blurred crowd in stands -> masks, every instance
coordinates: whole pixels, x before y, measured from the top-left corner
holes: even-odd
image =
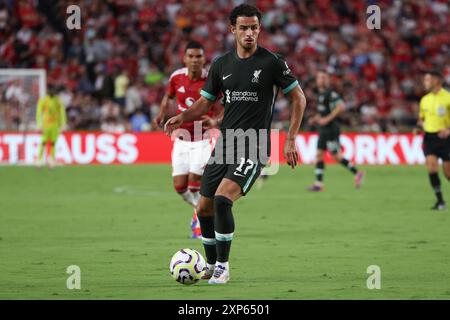
[[[221,0],[103,0],[82,0],[77,2],[81,9],[81,30],[69,30],[66,25],[67,8],[74,1],[66,0],[0,0],[0,68],[43,68],[47,70],[48,82],[60,86],[60,94],[67,108],[69,130],[137,131],[161,130],[152,126],[151,119],[156,116],[170,74],[181,66],[185,44],[191,39],[200,41],[204,45],[208,64],[215,57],[234,47],[234,38],[228,28],[228,15],[231,9],[243,1]],[[260,45],[283,55],[304,89],[308,100],[307,116],[314,111],[314,73],[325,66],[333,75],[333,85],[343,96],[348,111],[340,118],[345,129],[351,131],[388,132],[406,131],[416,123],[419,99],[424,93],[421,80],[423,70],[434,68],[441,70],[447,82],[450,83],[450,6],[447,0],[381,0],[377,1],[331,0],[259,0],[246,2],[256,4],[263,13]],[[289,103],[280,92],[275,108],[274,127],[286,128],[289,121]],[[381,30],[371,30],[366,25],[368,6],[376,3],[381,9]],[[2,119],[8,130],[24,121],[17,113],[9,112],[20,119]],[[309,129],[305,120],[303,130]]]

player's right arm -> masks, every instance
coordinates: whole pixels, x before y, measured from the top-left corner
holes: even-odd
[[[164,120],[167,115],[167,112],[169,109],[171,99],[172,101],[176,96],[175,80],[174,75],[177,73],[173,73],[170,77],[166,92],[162,100],[160,105],[160,109],[158,114],[155,118],[154,121],[154,125],[156,125],[156,127],[162,127],[163,125]]]
[[[413,130],[413,134],[415,135],[419,133],[419,132],[423,130],[423,127],[425,116],[423,102],[423,97],[420,101],[419,106],[419,113],[418,120],[416,126]]]
[[[155,118],[154,120],[154,124],[159,127],[161,127],[163,126],[163,122],[167,114],[167,110],[169,109],[170,101],[174,99],[174,95],[173,95],[169,92],[167,92],[164,96],[162,100],[160,105],[160,109],[158,114]]]
[[[214,105],[215,101],[210,100],[205,98],[206,97],[201,96],[192,106],[185,111],[169,119],[166,123],[164,129],[169,137],[173,131],[180,127],[182,123],[186,122],[190,122],[195,120],[199,118],[208,112],[210,108]]]
[[[193,121],[199,118],[207,113],[214,104],[217,99],[218,95],[221,90],[219,68],[220,68],[219,61],[216,59],[212,64],[210,69],[208,73],[208,77],[204,86],[200,93],[201,95],[199,99],[189,108],[183,112],[176,116],[169,119],[166,123],[164,129],[169,137],[173,131],[180,127],[183,122],[188,122]]]
[[[203,128],[207,130],[210,129],[215,128],[219,128],[222,122],[224,114],[224,108],[223,104],[222,99],[220,103],[215,103],[211,109],[213,113],[213,116],[211,117],[207,115],[203,116],[202,119],[202,124]]]

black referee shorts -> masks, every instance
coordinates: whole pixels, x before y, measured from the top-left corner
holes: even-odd
[[[426,156],[430,155],[434,155],[439,158],[440,158],[444,161],[450,161],[450,137],[443,139],[438,136],[437,133],[425,133],[424,137],[423,146],[424,155]]]

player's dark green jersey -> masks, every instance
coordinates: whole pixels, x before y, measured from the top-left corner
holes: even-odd
[[[239,58],[235,49],[214,60],[210,69],[206,83],[200,94],[208,100],[215,101],[219,96],[223,96],[224,114],[221,126],[221,134],[216,143],[203,175],[200,193],[205,197],[213,198],[216,191],[223,178],[229,179],[241,186],[243,196],[247,193],[259,175],[263,166],[267,164],[270,153],[270,129],[275,101],[280,88],[286,94],[298,86],[298,82],[284,60],[279,56],[259,46],[251,57],[244,59]]]
[[[342,99],[337,92],[330,88],[323,91],[317,91],[317,110],[321,117],[328,116],[335,108],[339,103],[342,103]],[[339,121],[335,118],[324,126],[319,126],[319,131],[327,130],[339,129]]]
[[[209,71],[207,81],[201,93],[206,99],[215,101],[219,95],[223,95],[224,109],[224,115],[221,127],[222,133],[226,129],[241,129],[245,130],[252,129],[270,129],[275,101],[278,93],[279,88],[286,94],[297,86],[298,82],[284,60],[279,56],[262,47],[258,47],[256,51],[251,57],[244,59],[239,58],[235,49],[215,59]]]

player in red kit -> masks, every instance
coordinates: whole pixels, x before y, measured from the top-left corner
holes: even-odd
[[[183,130],[182,136],[176,138],[174,142],[172,153],[172,172],[174,188],[179,195],[188,203],[194,207],[194,215],[191,222],[192,238],[201,238],[201,233],[195,210],[200,196],[199,193],[201,177],[205,166],[211,154],[212,146],[208,137],[203,137],[203,132],[207,129],[217,125],[217,120],[212,118],[217,112],[212,111],[205,116],[195,121],[201,121],[202,126],[196,125],[202,130],[196,135],[194,132],[195,125],[194,121],[184,123],[181,127]],[[190,107],[200,96],[200,91],[204,86],[207,76],[207,72],[203,67],[205,63],[204,48],[200,43],[191,40],[186,47],[184,58],[185,67],[174,71],[170,77],[166,93],[161,103],[159,113],[155,119],[156,124],[162,127],[165,119],[168,114],[169,104],[170,100],[176,99],[177,111],[177,115]]]

